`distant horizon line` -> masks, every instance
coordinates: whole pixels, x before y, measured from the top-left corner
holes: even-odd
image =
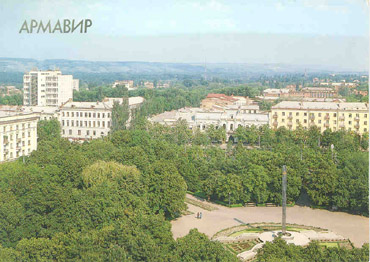
[[[101,60],[79,59],[53,58],[49,59],[28,58],[23,57],[0,57],[0,60],[7,60],[5,59],[14,60],[29,60],[38,62],[51,61],[74,61],[78,62],[101,63],[141,63],[164,64],[173,64],[196,65],[202,65],[200,66],[209,65],[257,65],[261,66],[265,65],[288,66],[295,66],[300,67],[297,69],[304,70],[311,70],[328,71],[332,71],[332,73],[343,73],[350,72],[365,73],[370,74],[369,69],[364,69],[360,70],[339,68],[335,69],[334,70],[333,65],[315,64],[298,64],[279,62],[274,63],[264,62],[174,62],[152,61],[147,61],[125,60],[116,60],[118,61],[110,60]],[[316,67],[325,67],[320,69]]]

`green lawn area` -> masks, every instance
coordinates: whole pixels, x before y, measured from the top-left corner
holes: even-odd
[[[249,229],[245,229],[240,231],[235,232],[228,236],[234,237],[238,236],[244,233],[259,233],[263,231],[262,229],[258,228],[247,228]]]
[[[288,225],[287,229],[288,231],[299,232],[307,230],[308,229],[295,227],[289,227]]]
[[[319,245],[324,246],[328,248],[334,248],[332,247],[336,248],[334,247],[338,248],[339,247],[338,242],[320,242]]]

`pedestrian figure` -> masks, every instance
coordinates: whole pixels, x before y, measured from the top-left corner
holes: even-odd
[[[201,220],[202,216],[202,212],[200,212],[199,217]]]
[[[199,212],[197,212],[197,214],[196,218],[199,218]]]

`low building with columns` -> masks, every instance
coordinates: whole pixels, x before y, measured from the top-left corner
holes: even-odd
[[[209,110],[204,108],[184,108],[177,110],[162,113],[151,118],[149,120],[154,123],[158,123],[171,126],[175,124],[179,120],[186,120],[190,129],[197,129],[204,131],[212,125],[217,129],[220,128],[224,128],[228,136],[232,135],[238,127],[248,127],[253,125],[258,127],[259,126],[268,125],[269,121],[268,114],[267,112],[261,112],[258,105],[251,104],[242,106],[232,105],[222,108]]]

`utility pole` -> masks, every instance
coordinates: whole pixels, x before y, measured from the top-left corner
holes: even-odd
[[[282,235],[285,235],[286,233],[286,196],[287,180],[287,176],[286,165],[283,165],[282,172]]]

